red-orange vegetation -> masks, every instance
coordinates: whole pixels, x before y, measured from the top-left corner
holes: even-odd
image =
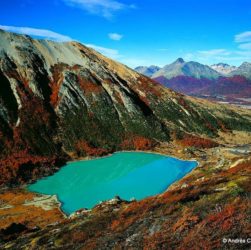
[[[4,192],[0,194],[0,203],[5,204],[0,211],[0,218],[1,216],[0,225],[0,229],[6,228],[13,223],[24,223],[27,227],[31,228],[36,226],[40,227],[44,227],[49,224],[61,221],[64,219],[64,216],[56,206],[51,208],[50,210],[45,210],[41,207],[32,205],[33,200],[38,196],[35,194],[20,190],[12,189],[12,190]],[[31,202],[31,204],[28,203]]]
[[[212,226],[213,227],[220,227],[223,231],[227,231],[230,230],[233,225],[234,221],[233,217],[240,217],[243,215],[239,214],[238,213],[238,208],[235,206],[231,205],[227,205],[222,211],[210,214],[206,219],[205,223]],[[241,204],[237,205],[240,206],[240,205]]]
[[[173,227],[174,232],[178,232],[177,231],[181,232],[187,230],[193,226],[194,224],[198,223],[199,219],[200,218],[196,215],[192,214],[191,210],[187,208],[184,208],[184,209],[181,216],[173,226],[172,229]]]
[[[124,104],[124,103],[120,93],[116,91],[115,90],[114,95],[115,97],[119,104],[125,105]]]
[[[107,153],[107,150],[102,148],[97,148],[90,145],[87,141],[83,140],[78,140],[80,141],[76,142],[75,147],[76,151],[79,156],[86,156],[84,155],[93,156],[101,156]]]
[[[24,183],[28,179],[33,180],[31,179],[39,174],[39,169],[44,169],[41,171],[46,172],[46,168],[52,168],[56,163],[56,157],[45,157],[41,156],[31,155],[26,151],[28,150],[24,150],[19,152],[14,153],[7,157],[0,160],[0,186],[6,183],[13,184],[17,184]]]
[[[63,73],[62,73],[65,68],[67,68],[67,65],[61,64],[60,64],[53,66],[51,69],[52,75],[52,79],[50,83],[51,90],[51,94],[50,98],[51,104],[55,107],[58,103],[60,101],[59,92],[61,85],[63,81]]]
[[[179,97],[181,98],[177,98],[178,103],[186,109],[186,110],[191,111],[193,110],[191,108],[185,99],[181,96]]]
[[[62,82],[58,81],[59,82],[52,81],[50,85],[51,85],[51,89],[52,93],[50,97],[51,104],[55,107],[58,103],[60,100],[59,96],[59,92],[61,85]]]
[[[140,76],[138,79],[138,81],[143,88],[146,92],[151,93],[154,95],[158,97],[161,97],[162,95],[163,89],[161,85],[155,81],[144,76]]]
[[[112,221],[111,226],[111,230],[114,231],[119,227],[120,227],[121,223],[120,219],[116,219]]]
[[[177,140],[177,142],[181,145],[185,147],[205,148],[211,148],[219,146],[220,145],[216,142],[212,140],[206,138],[202,138],[194,135],[186,134],[185,134],[182,139]]]
[[[95,83],[78,75],[78,82],[80,86],[85,92],[86,93],[98,93],[102,92],[102,86]]]
[[[129,137],[129,138],[124,140],[121,145],[122,149],[126,149],[131,150],[129,149],[142,150],[149,150],[156,146],[156,142],[148,138],[141,136],[136,135],[136,136]]]
[[[71,67],[70,66],[71,70],[76,71],[81,69],[81,65],[76,64],[74,65]]]
[[[229,173],[235,174],[239,173],[243,171],[251,172],[251,161],[249,158],[248,160],[241,162],[234,167],[233,167],[229,169],[228,170]]]

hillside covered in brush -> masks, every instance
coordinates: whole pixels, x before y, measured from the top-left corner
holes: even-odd
[[[35,178],[49,174],[56,170],[53,166],[60,166],[68,159],[87,155],[92,156],[107,154],[114,151],[125,149],[131,150],[152,148],[160,142],[168,142],[177,136],[181,138],[190,134],[200,138],[216,138],[219,132],[228,132],[234,130],[251,131],[251,117],[248,112],[234,109],[187,97],[172,91],[150,79],[139,74],[125,66],[109,59],[77,42],[58,43],[46,40],[36,40],[26,36],[10,33],[0,30],[0,160],[0,185],[28,182]]]

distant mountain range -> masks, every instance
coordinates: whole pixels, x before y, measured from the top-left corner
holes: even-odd
[[[193,77],[199,79],[204,79],[202,78],[211,79],[215,79],[221,77],[229,77],[238,75],[243,76],[251,80],[251,63],[245,62],[238,67],[230,65],[223,63],[214,64],[210,66],[199,63],[193,61],[185,62],[182,58],[178,58],[175,62],[166,65],[162,68],[154,65],[148,66],[150,67],[144,66],[139,66],[135,68],[135,72],[136,71],[149,77],[153,78],[164,77],[168,79],[171,79],[178,76],[184,76]]]
[[[137,72],[149,77],[150,77],[154,74],[161,69],[161,68],[157,66],[152,65],[148,67],[146,66],[140,66],[135,68],[135,72],[136,70]]]
[[[211,79],[215,79],[219,77],[220,75],[221,74],[210,67],[206,65],[200,64],[201,63],[190,61],[192,62],[185,62],[182,58],[178,58],[176,61],[170,64],[165,66],[156,72],[151,76],[152,78],[163,77],[168,78],[166,79],[171,79],[174,77],[183,75],[184,76],[194,77],[199,79],[204,78]]]
[[[159,82],[165,86],[181,93],[205,98],[218,101],[222,101],[241,105],[249,105],[251,108],[251,63],[245,62],[238,67],[222,63],[215,64],[210,66],[201,64],[197,62],[185,62],[182,58],[178,58],[176,61],[161,68],[154,73],[150,74],[151,71],[146,67],[137,67],[135,70],[139,72],[138,68],[144,68],[144,72],[148,72],[148,76]],[[151,69],[156,68],[158,66],[151,66]],[[144,74],[143,71],[139,73]]]

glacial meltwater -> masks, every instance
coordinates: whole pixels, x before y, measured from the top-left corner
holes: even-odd
[[[66,214],[70,214],[82,208],[91,208],[103,201],[111,199],[118,195],[123,199],[128,200],[134,198],[138,200],[158,194],[164,191],[173,183],[181,178],[197,166],[197,161],[185,161],[157,154],[136,152],[120,152],[107,157],[91,160],[87,160],[70,162],[53,175],[42,179],[33,184],[29,185],[28,190],[43,194],[56,195],[62,204],[61,208]]]

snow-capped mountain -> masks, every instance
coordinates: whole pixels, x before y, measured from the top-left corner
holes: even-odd
[[[223,75],[227,75],[231,73],[232,72],[238,68],[236,66],[232,66],[228,64],[224,63],[217,63],[219,64],[214,64],[210,66],[213,69]]]

